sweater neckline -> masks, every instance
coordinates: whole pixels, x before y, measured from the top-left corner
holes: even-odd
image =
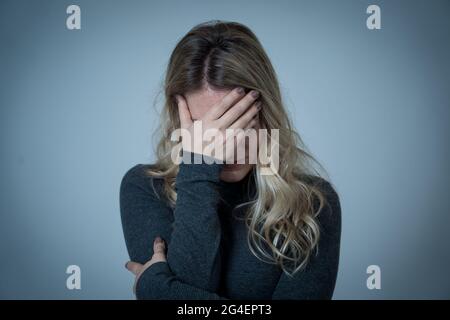
[[[247,185],[252,175],[252,169],[244,178],[238,181],[232,182],[228,182],[223,180],[219,180],[219,185],[227,189],[239,189]]]
[[[239,202],[248,200],[250,192],[251,194],[255,186],[254,179],[253,170],[251,170],[244,178],[239,181],[233,182],[228,182],[221,180],[219,182],[219,186],[221,189],[223,197],[228,200],[232,202]]]

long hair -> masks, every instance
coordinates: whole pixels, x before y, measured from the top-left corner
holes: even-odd
[[[178,142],[170,141],[171,132],[180,127],[178,111],[175,95],[187,93],[202,89],[206,85],[216,89],[232,89],[240,85],[248,91],[253,89],[260,92],[261,108],[259,115],[261,128],[279,130],[279,169],[271,175],[261,175],[261,164],[256,164],[252,170],[256,188],[255,198],[245,204],[247,209],[245,219],[249,231],[247,239],[250,250],[259,260],[279,265],[287,274],[291,275],[305,267],[313,252],[317,249],[320,233],[317,215],[327,203],[321,188],[308,177],[321,175],[315,165],[322,167],[307,151],[299,135],[295,132],[283,105],[282,98],[276,74],[270,61],[261,44],[253,32],[247,27],[239,23],[214,20],[200,24],[191,29],[177,44],[169,59],[164,85],[165,99],[162,111],[159,131],[160,139],[156,149],[157,161],[148,171],[151,176],[164,179],[163,192],[171,206],[175,206],[176,200],[175,180],[179,167],[171,160],[171,151]]]

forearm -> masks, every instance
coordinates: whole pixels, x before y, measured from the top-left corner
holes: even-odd
[[[208,164],[204,162],[200,164],[180,164],[179,171],[176,179],[177,199],[174,214],[173,230],[168,248],[167,257],[170,268],[178,278],[187,284],[210,291],[215,291],[219,285],[220,275],[220,255],[221,227],[218,212],[218,207],[220,199],[220,193],[217,187],[222,166],[218,164]]]
[[[191,300],[227,300],[228,298],[221,296],[217,294],[185,283],[178,279],[178,277],[173,274],[166,262],[157,262],[152,265],[143,272],[136,285],[136,298],[139,300]]]
[[[209,165],[205,163],[200,165],[193,164],[189,167],[181,164],[176,183],[177,193],[177,200],[175,209],[170,207],[163,194],[163,181],[146,176],[144,165],[138,165],[129,170],[123,178],[120,190],[120,203],[122,224],[127,247],[131,260],[143,264],[148,261],[153,254],[152,248],[155,237],[159,235],[165,240],[168,246],[168,260],[172,269],[180,280],[199,288],[215,291],[219,283],[220,271],[220,250],[221,230],[217,211],[219,199],[219,192],[216,187],[220,173],[220,164]]]

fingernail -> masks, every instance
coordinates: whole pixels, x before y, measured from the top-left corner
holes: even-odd
[[[160,236],[157,236],[155,239],[155,240],[157,243],[162,242],[162,240]]]
[[[244,89],[241,87],[239,87],[236,89],[238,94],[243,94],[244,93]]]
[[[257,98],[259,96],[259,92],[254,90],[251,92],[251,94],[253,98]]]

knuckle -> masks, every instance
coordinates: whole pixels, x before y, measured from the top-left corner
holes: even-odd
[[[239,109],[242,113],[243,112],[247,110],[250,103],[250,101],[249,101],[239,104]]]
[[[253,106],[254,107],[251,107],[247,113],[247,119],[249,120],[253,118],[258,111],[257,107]]]
[[[155,253],[152,258],[153,261],[156,262],[159,260],[166,258],[164,256],[164,254],[160,253]]]

